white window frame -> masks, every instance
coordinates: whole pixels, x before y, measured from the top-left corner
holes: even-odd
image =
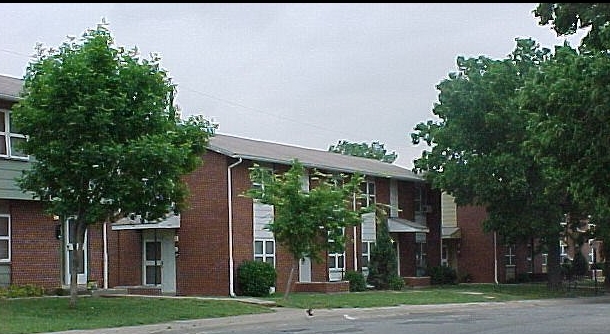
[[[375,182],[370,180],[365,180],[367,181],[363,182],[362,188],[363,202],[361,202],[363,207],[367,207],[372,204],[376,204],[376,187]]]
[[[569,258],[568,249],[568,245],[562,240],[560,240],[560,263],[562,264],[567,260],[572,260]]]
[[[506,260],[505,265],[508,266],[515,266],[516,264],[516,248],[514,244],[508,244],[510,245],[506,245],[506,249],[505,260]]]
[[[275,269],[276,264],[276,260],[275,239],[255,239],[253,243],[254,260],[264,262],[271,263]],[[261,244],[260,252],[258,252],[256,247],[257,243]],[[268,246],[271,245],[271,247]]]
[[[10,118],[11,111],[6,109],[0,109],[0,115],[3,119],[4,124],[4,128],[0,128],[0,138],[4,139],[4,146],[0,152],[0,157],[4,157],[14,159],[24,160],[28,160],[30,156],[17,154],[16,149],[14,155],[13,151],[13,142],[17,142],[19,138],[20,139],[28,140],[26,136],[22,134],[16,133],[11,132],[11,116]]]
[[[0,242],[2,242],[6,241],[7,243],[7,247],[8,251],[7,254],[7,258],[0,258],[0,263],[10,263],[11,261],[11,219],[10,215],[6,214],[0,214],[0,218],[6,218],[7,222],[7,234],[5,235],[0,235]]]
[[[341,280],[344,276],[346,265],[346,259],[345,252],[340,253],[328,253],[328,265],[329,281],[334,281]],[[341,276],[336,274],[341,273]]]
[[[368,264],[370,263],[371,259],[371,251],[375,244],[375,241],[366,240],[362,240],[362,250],[361,254],[362,268],[364,272],[365,268],[368,273]],[[367,249],[365,250],[365,244]]]

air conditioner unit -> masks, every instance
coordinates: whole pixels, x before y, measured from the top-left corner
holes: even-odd
[[[430,213],[433,211],[432,205],[424,205],[423,210],[425,211],[423,212]]]

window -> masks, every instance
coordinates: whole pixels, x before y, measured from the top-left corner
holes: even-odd
[[[28,159],[28,156],[21,152],[18,148],[19,143],[26,141],[26,136],[18,133],[16,128],[12,123],[10,116],[10,111],[2,109],[0,109],[0,156],[21,159]]]
[[[10,262],[10,216],[8,215],[0,214],[0,263],[5,262]]]
[[[426,212],[426,203],[427,205],[426,196],[426,190],[423,186],[424,185],[419,185],[419,184],[415,186],[414,193],[414,211],[420,213]]]
[[[360,201],[360,203],[361,207],[366,207],[368,206],[376,203],[375,187],[375,183],[370,181],[367,181],[362,183],[361,187],[362,193],[363,198]]]
[[[441,266],[448,266],[448,248],[447,244],[443,243],[441,247]]]
[[[345,253],[329,253],[328,258],[329,281],[337,281],[342,279],[345,266]]]
[[[363,268],[367,268],[371,258],[371,251],[375,244],[375,242],[371,241],[363,241],[362,244],[362,262],[361,264]]]
[[[515,250],[515,246],[511,244],[506,246],[506,255],[505,253],[506,265],[509,266],[514,266],[516,263],[516,257]]]
[[[562,239],[560,242],[560,262],[561,264],[565,263],[569,263],[571,260],[568,254],[568,246]]]
[[[415,253],[416,261],[416,276],[419,277],[426,276],[427,260],[427,248],[426,237],[425,233],[416,233],[416,249]]]
[[[269,263],[275,267],[275,240],[254,240],[254,260],[256,261],[265,262]]]

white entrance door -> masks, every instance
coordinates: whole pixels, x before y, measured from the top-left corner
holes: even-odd
[[[64,269],[65,275],[64,279],[66,284],[70,284],[71,278],[70,269],[70,265],[76,249],[76,224],[74,218],[69,218],[64,223],[64,229],[65,233],[64,242],[64,246],[65,254],[64,259],[66,259]],[[83,255],[78,266],[77,271],[78,274],[77,279],[77,284],[87,284],[87,278],[88,259],[87,250],[87,231],[85,234],[84,243],[82,247],[83,251]]]
[[[299,282],[311,282],[311,259],[308,257],[303,257],[299,262]]]
[[[175,255],[174,230],[170,229],[164,229],[160,230],[143,230],[143,285],[154,286],[160,286],[163,293],[176,293]]]

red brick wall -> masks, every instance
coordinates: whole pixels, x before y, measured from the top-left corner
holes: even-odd
[[[61,288],[61,262],[62,252],[61,241],[56,238],[56,226],[60,222],[53,221],[52,217],[43,214],[43,208],[41,203],[37,201],[11,200],[9,204],[9,210],[11,217],[11,282],[18,285],[29,284],[35,284],[48,289]]]
[[[227,161],[228,157],[209,151],[203,157],[203,165],[185,178],[190,186],[190,207],[181,214],[181,226],[177,233],[179,237],[180,253],[176,265],[177,295],[229,295],[228,211],[227,168],[232,161]],[[244,209],[234,206],[233,211],[238,212]],[[234,187],[233,198],[236,199],[238,194]],[[239,225],[239,219],[233,222]],[[234,178],[237,171],[233,170]]]
[[[109,268],[109,287],[120,286],[132,286],[142,284],[142,235],[140,230],[119,230],[117,231],[109,231],[108,236]]]
[[[103,223],[92,225],[88,227],[87,243],[88,267],[88,280],[98,281],[98,287],[103,287],[104,254],[103,241]]]
[[[426,218],[427,226],[429,230],[426,241],[427,243],[427,265],[430,267],[436,267],[441,265],[441,243],[442,233],[441,224],[441,195],[440,191],[431,189],[428,184],[427,189],[427,203],[432,206],[433,210],[429,213],[427,213]]]
[[[458,277],[469,273],[474,283],[494,283],[494,242],[493,233],[484,233],[483,230],[482,222],[487,216],[484,208],[476,206],[457,206],[457,217],[458,225],[461,229],[460,252],[458,255]],[[498,261],[500,267],[503,259],[499,258]]]

